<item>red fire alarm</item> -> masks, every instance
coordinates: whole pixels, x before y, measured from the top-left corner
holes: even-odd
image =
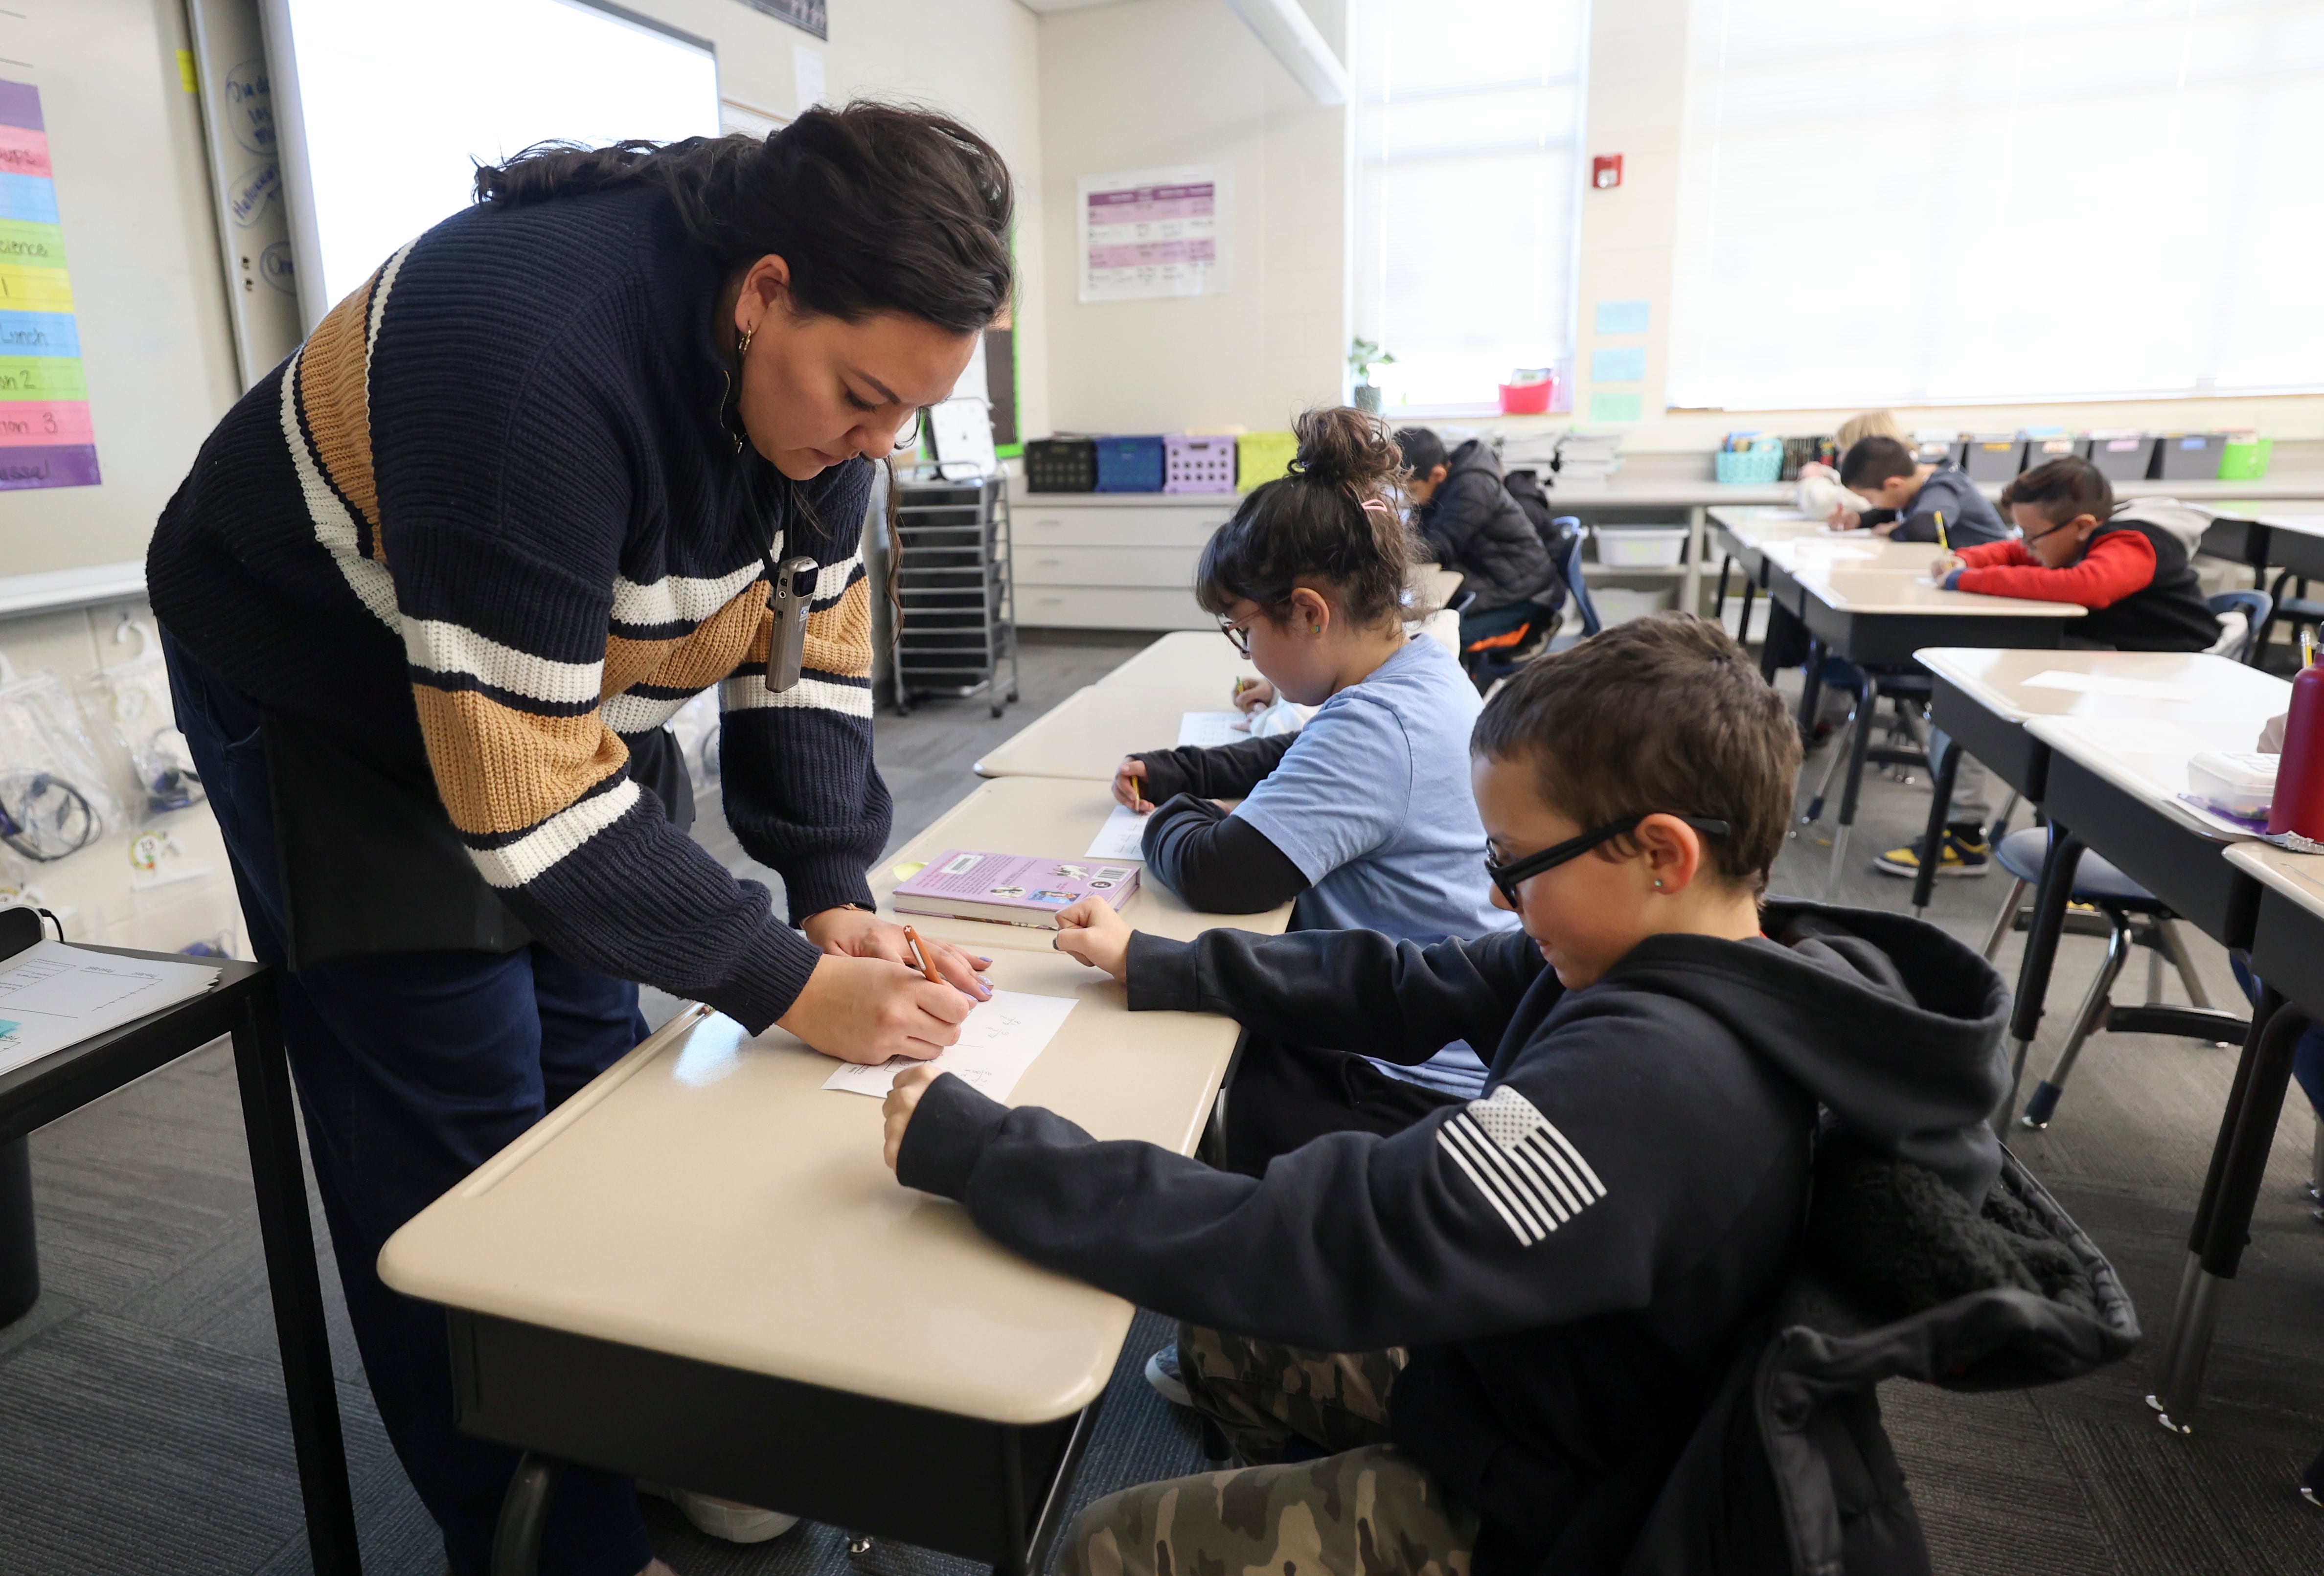
[[[1592,187],[1597,189],[1610,189],[1621,185],[1623,168],[1623,156],[1619,154],[1592,156]]]

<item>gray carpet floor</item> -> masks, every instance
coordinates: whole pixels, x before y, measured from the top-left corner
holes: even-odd
[[[0,1339],[0,1576],[51,1576],[60,1571],[292,1574],[308,1569],[230,1057],[221,1044],[43,1129],[32,1139],[45,1289],[41,1304]],[[2144,1406],[2151,1350],[2088,1380],[2041,1391],[1978,1397],[1891,1385],[1882,1396],[1942,1573],[2303,1572],[2324,1571],[2324,1516],[2296,1498],[2294,1473],[2324,1442],[2324,1236],[2301,1196],[2312,1123],[2296,1094],[2283,1126],[2191,1439],[2166,1434]],[[2091,1046],[2048,1133],[2015,1135],[2016,1147],[2124,1271],[2151,1338],[2159,1341],[2234,1055],[2188,1042],[2117,1035]],[[1137,649],[1141,637],[1028,638],[1021,703],[996,722],[982,702],[936,703],[879,723],[880,762],[897,798],[897,839],[908,836],[973,787],[973,757]],[[376,1576],[437,1576],[441,1547],[387,1447],[355,1356],[327,1258],[334,1343],[366,1568]],[[1149,1314],[1133,1330],[1077,1487],[1081,1502],[1132,1481],[1200,1469],[1194,1431],[1134,1377],[1145,1353],[1168,1334]],[[849,1569],[843,1533],[812,1525],[754,1550],[703,1539],[657,1501],[647,1511],[663,1553],[685,1576],[801,1575]],[[1883,776],[1870,781],[1836,900],[1901,908],[1907,888],[1869,871],[1870,855],[1918,832],[1925,788]],[[1930,917],[1968,940],[1980,941],[2006,884],[1999,876],[1941,884]],[[2034,1069],[2044,1070],[2100,952],[2095,939],[2067,939]],[[1828,860],[1822,827],[1804,827],[1778,868],[1776,889],[1821,896]],[[964,1562],[883,1544],[855,1568],[893,1573],[966,1571]],[[2236,1000],[2223,953],[2191,938],[2214,1000]],[[704,841],[742,867],[705,788]],[[2014,973],[2015,938],[1998,961]]]

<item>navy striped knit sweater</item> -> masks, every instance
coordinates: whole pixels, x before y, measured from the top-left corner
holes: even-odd
[[[722,1008],[756,1032],[788,1009],[818,955],[802,935],[773,917],[766,888],[735,879],[667,820],[657,798],[631,780],[625,739],[659,727],[690,696],[720,686],[724,810],[744,850],[784,876],[792,917],[871,899],[864,871],[887,838],[890,799],[872,760],[870,601],[858,539],[874,467],[857,458],[795,490],[726,425],[727,372],[710,329],[719,280],[658,191],[630,189],[511,209],[471,208],[437,226],[390,259],[221,421],[160,520],[147,567],[156,614],[189,650],[269,710],[325,729],[389,770],[427,770],[477,869],[535,935],[567,957]],[[817,559],[802,682],[778,696],[761,678],[770,635],[762,555],[781,528],[782,552]]]

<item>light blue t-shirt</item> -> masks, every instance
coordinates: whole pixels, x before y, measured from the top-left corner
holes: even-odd
[[[1425,636],[1413,639],[1365,679],[1328,698],[1273,770],[1234,811],[1291,860],[1311,884],[1295,905],[1294,928],[1367,929],[1424,944],[1514,928],[1517,917],[1493,905],[1482,862],[1486,837],[1471,792],[1469,737],[1482,705],[1471,683],[1443,644]],[[1456,1042],[1418,1068],[1375,1062],[1390,1074],[1453,1092],[1480,1093],[1485,1064],[1465,1042]]]

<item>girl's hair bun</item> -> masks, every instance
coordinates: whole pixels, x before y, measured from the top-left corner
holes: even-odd
[[[1382,420],[1351,408],[1343,406],[1307,410],[1294,422],[1298,451],[1289,469],[1293,475],[1345,492],[1359,500],[1386,494],[1402,469],[1402,456]]]

